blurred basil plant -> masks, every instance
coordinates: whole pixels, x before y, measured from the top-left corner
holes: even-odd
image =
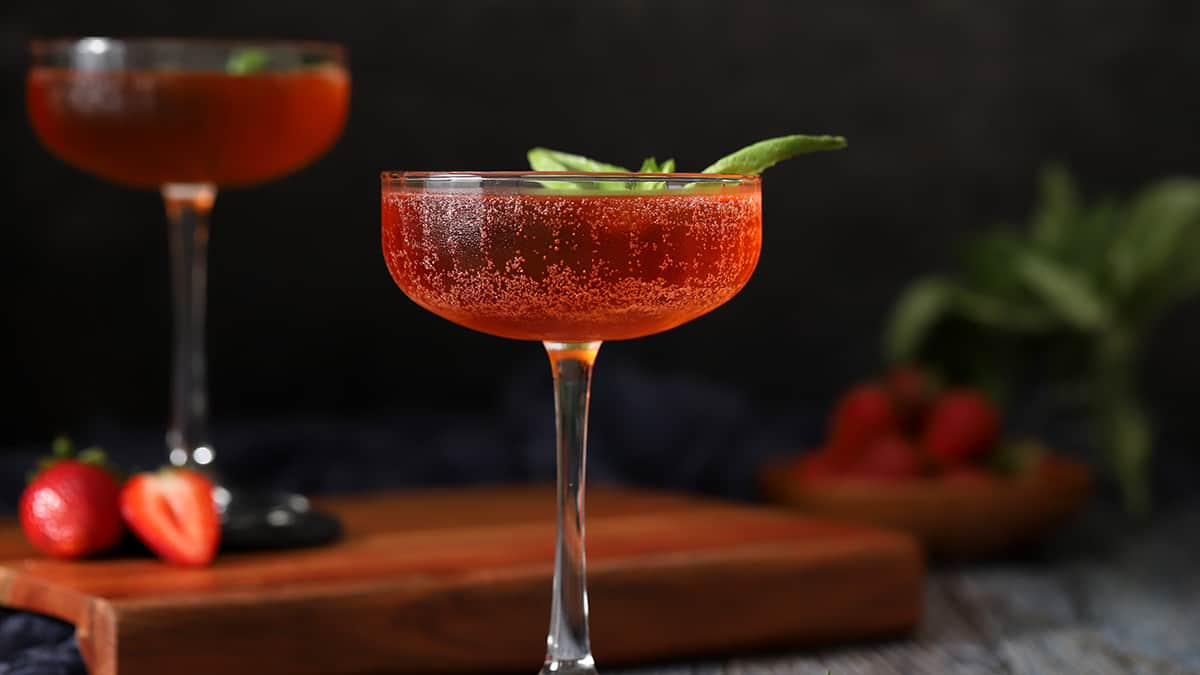
[[[1153,433],[1138,387],[1139,366],[1147,336],[1162,315],[1200,293],[1200,178],[1166,178],[1150,184],[1130,199],[1105,198],[1085,204],[1068,172],[1058,165],[1042,170],[1039,201],[1026,228],[998,227],[967,242],[957,277],[936,276],[919,279],[904,291],[895,305],[884,340],[889,359],[921,362],[987,390],[1001,402],[1013,392],[1015,378],[1033,368],[1046,383],[1073,385],[1081,394],[1097,440],[1129,511],[1146,514],[1151,504],[1149,470]]]

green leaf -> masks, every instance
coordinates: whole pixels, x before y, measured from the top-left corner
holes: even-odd
[[[1016,273],[1026,286],[1045,306],[1079,330],[1094,332],[1104,328],[1111,319],[1109,306],[1087,278],[1070,268],[1063,266],[1049,258],[1032,252],[1027,252],[1015,260]]]
[[[1188,300],[1200,292],[1200,179],[1174,179],[1160,182],[1134,204],[1128,227],[1150,230],[1161,239],[1155,247],[1142,251],[1149,270],[1145,270],[1134,291],[1125,297],[1136,320],[1147,322],[1152,321],[1176,304]]]
[[[939,322],[950,317],[958,317],[978,325],[1012,335],[1047,333],[1061,324],[1051,312],[1023,303],[1013,302],[960,286],[942,278],[929,278],[912,283],[897,302],[885,334],[885,353],[890,360],[915,359]]]
[[[1013,334],[1040,334],[1058,328],[1061,324],[1053,314],[1039,307],[1033,306],[1026,302],[1014,302],[997,297],[963,288],[957,288],[954,294],[954,310],[956,314],[983,326]]]
[[[660,165],[653,156],[644,160],[642,165],[637,172],[642,173],[669,173],[674,170],[674,160],[670,159]],[[641,182],[631,185],[634,189],[647,190],[663,189],[666,185],[666,181],[655,181],[651,182]]]
[[[52,456],[57,459],[64,459],[73,456],[74,452],[73,444],[70,438],[66,436],[58,436],[53,439],[51,447]]]
[[[527,159],[532,170],[537,171],[564,172],[569,172],[567,166],[558,159],[555,152],[544,148],[533,148],[527,152]]]
[[[76,458],[81,462],[86,463],[102,465],[108,461],[105,453],[100,447],[89,447],[79,452]]]
[[[1064,166],[1056,163],[1047,165],[1041,170],[1039,199],[1032,216],[1030,239],[1031,246],[1041,254],[1075,270],[1079,276],[1085,278],[1112,306],[1113,302],[1108,296],[1111,285],[1107,268],[1107,255],[1120,211],[1117,201],[1111,198],[1104,199],[1090,207],[1084,205],[1075,182]]]
[[[971,289],[994,296],[1011,299],[1021,298],[1025,288],[1016,272],[1015,261],[1026,253],[1027,244],[1010,228],[1002,228],[998,227],[970,240],[963,250],[962,259],[965,282]]]
[[[885,333],[885,352],[889,360],[896,362],[915,359],[923,344],[935,325],[948,314],[953,304],[954,290],[952,284],[940,278],[928,278],[916,282],[908,287],[897,302]]]
[[[629,173],[628,169],[615,165],[605,163],[581,156],[540,147],[536,147],[528,151],[527,156],[530,166],[536,171],[576,172]]]
[[[1137,515],[1145,515],[1151,508],[1149,472],[1153,433],[1149,419],[1138,400],[1136,389],[1138,358],[1138,341],[1135,335],[1127,331],[1113,330],[1104,335],[1095,345],[1094,392],[1097,404],[1094,419],[1108,454],[1109,462],[1128,511]]]
[[[1149,309],[1152,318],[1156,315],[1169,309],[1173,306],[1191,300],[1200,295],[1200,262],[1192,262],[1188,264],[1183,264],[1177,274],[1171,276],[1166,280],[1169,286],[1163,289],[1161,298],[1151,305]],[[1188,253],[1187,259],[1193,261],[1200,261],[1200,236],[1197,236],[1185,249]]]
[[[846,147],[846,140],[839,136],[823,136],[791,135],[761,141],[741,149],[718,160],[705,169],[703,173],[755,175],[780,162],[802,154],[820,151],[836,150]]]
[[[1193,237],[1200,237],[1196,230],[1200,227],[1200,179],[1178,178],[1161,181],[1142,192],[1132,205],[1130,213],[1114,239],[1111,248],[1111,265],[1114,284],[1123,297],[1135,302],[1144,302],[1149,294],[1159,293],[1171,285],[1171,279],[1182,269],[1190,269],[1196,265],[1195,250],[1191,248]]]
[[[1035,439],[1029,438],[1002,443],[989,454],[986,461],[990,468],[997,473],[1007,476],[1014,476],[1024,474],[1033,468],[1049,452],[1043,443]]]
[[[531,168],[536,171],[571,173],[630,173],[626,168],[597,161],[583,156],[537,147],[528,151],[527,156]],[[548,188],[560,190],[578,190],[587,187],[604,191],[626,190],[630,185],[625,182],[605,181],[588,182],[580,180],[571,182],[559,181],[543,181],[542,185]]]
[[[1108,255],[1115,232],[1124,214],[1119,201],[1108,196],[1090,207],[1078,209],[1071,226],[1065,234],[1054,254],[1055,258],[1076,268],[1107,294],[1111,286],[1108,268]]]
[[[232,51],[227,58],[225,69],[227,73],[234,75],[246,75],[261,71],[267,68],[270,60],[270,55],[268,51],[260,48],[239,48]]]
[[[1149,512],[1152,500],[1149,479],[1149,467],[1152,445],[1152,431],[1148,418],[1133,397],[1117,397],[1102,403],[1097,415],[1102,422],[1104,438],[1110,462],[1127,510],[1137,515],[1144,515]]]
[[[1076,221],[1080,202],[1078,192],[1073,180],[1064,166],[1056,163],[1048,165],[1042,169],[1040,179],[1040,199],[1032,218],[1032,241],[1041,251],[1053,254],[1059,250],[1065,240],[1070,239],[1070,230]]]

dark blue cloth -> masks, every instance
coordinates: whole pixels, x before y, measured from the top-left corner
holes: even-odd
[[[76,644],[73,626],[41,615],[0,609],[0,675],[82,675],[86,672]]]

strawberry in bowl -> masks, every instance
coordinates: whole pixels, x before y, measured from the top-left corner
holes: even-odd
[[[761,475],[763,491],[770,500],[826,515],[907,530],[922,540],[930,552],[943,557],[966,558],[995,554],[1037,539],[1079,509],[1090,490],[1090,472],[1081,465],[1050,452],[1036,441],[1011,442],[1002,438],[1002,413],[983,392],[965,387],[945,388],[935,377],[914,365],[899,365],[877,381],[854,385],[839,398],[831,414],[826,442],[816,450],[765,466]]]

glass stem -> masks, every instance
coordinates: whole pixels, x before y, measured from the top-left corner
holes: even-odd
[[[173,343],[170,420],[166,438],[170,462],[177,466],[207,465],[214,459],[207,437],[207,416],[208,410],[206,381],[205,330],[207,255],[209,235],[209,216],[216,197],[216,187],[211,184],[165,184],[162,189],[168,220],[173,319]]]
[[[557,540],[551,617],[547,643],[546,663],[541,673],[577,674],[595,673],[589,642],[585,562],[585,483],[587,427],[591,374],[601,342],[567,343],[546,341],[545,345],[553,370],[557,419]]]

